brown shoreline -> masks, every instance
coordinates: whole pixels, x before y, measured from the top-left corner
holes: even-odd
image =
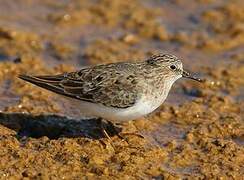
[[[244,138],[243,124],[244,111],[243,97],[244,73],[244,30],[243,26],[244,14],[243,2],[239,0],[222,2],[213,0],[190,0],[188,5],[182,0],[159,2],[161,1],[136,0],[114,1],[102,0],[98,2],[80,0],[70,3],[47,0],[43,1],[23,0],[22,2],[11,0],[9,1],[0,1],[0,156],[0,179],[81,179],[183,179],[242,179],[244,170],[243,146]],[[25,83],[15,77],[19,74],[53,74],[65,72],[80,68],[84,65],[142,59],[155,52],[171,52],[182,58],[186,68],[205,78],[205,82],[201,85],[191,81],[181,80],[176,82],[166,102],[158,111],[147,117],[123,124],[122,132],[138,132],[144,135],[145,139],[128,134],[123,141],[116,135],[112,135],[113,146],[99,131],[96,120],[81,120],[80,114],[68,102],[63,100],[58,96]],[[113,128],[107,125],[108,131]]]

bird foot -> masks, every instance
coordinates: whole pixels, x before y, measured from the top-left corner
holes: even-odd
[[[134,132],[130,133],[129,132],[127,133],[125,132],[123,133],[124,132],[120,133],[119,132],[118,137],[123,138],[125,138],[122,136],[126,135],[124,136],[129,135],[133,135],[138,137],[141,138],[145,139],[146,138],[142,135],[138,133],[132,133]]]

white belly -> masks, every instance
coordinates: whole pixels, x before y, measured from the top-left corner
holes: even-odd
[[[107,107],[101,104],[96,104],[78,100],[72,99],[70,100],[75,103],[75,108],[79,108],[80,113],[86,116],[95,117],[100,117],[113,122],[120,122],[127,121],[139,118],[144,116],[152,112],[160,106],[165,100],[167,96],[173,82],[169,83],[171,84],[166,84],[166,86],[161,88],[165,88],[162,94],[157,94],[157,96],[149,98],[143,97],[136,102],[132,107],[126,108],[121,108]]]
[[[96,104],[83,101],[77,100],[72,99],[72,102],[75,103],[75,108],[79,108],[80,113],[85,116],[96,117],[100,117],[113,122],[120,122],[127,121],[139,118],[144,116],[152,112],[162,104],[165,99],[156,99],[158,100],[146,99],[143,98],[137,102],[134,106],[127,108],[120,108],[122,109],[111,107],[107,107],[101,104]]]

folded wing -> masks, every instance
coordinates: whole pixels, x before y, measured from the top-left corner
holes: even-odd
[[[23,80],[27,81],[38,86],[56,93],[62,95],[73,98],[93,103],[99,103],[107,106],[121,108],[126,108],[134,105],[138,98],[136,93],[138,84],[135,77],[133,73],[127,73],[123,71],[117,71],[113,68],[105,66],[98,68],[89,68],[80,70],[80,71],[57,75],[51,76],[36,76],[20,75],[19,78]]]

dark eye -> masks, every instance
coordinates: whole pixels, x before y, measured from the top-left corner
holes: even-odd
[[[170,67],[173,71],[174,69],[175,71],[176,67],[175,65],[171,65]]]

